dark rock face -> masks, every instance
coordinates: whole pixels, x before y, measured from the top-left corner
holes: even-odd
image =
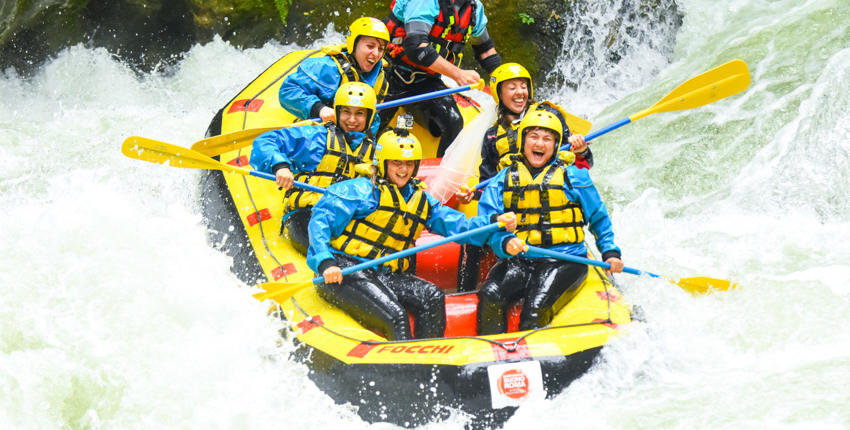
[[[81,43],[96,47],[103,47],[140,70],[149,70],[163,62],[172,62],[193,45],[210,41],[216,34],[240,46],[260,46],[268,40],[280,37],[283,26],[277,4],[284,5],[288,0],[28,0],[2,0],[0,14],[0,68],[13,67],[24,75],[66,47]]]
[[[174,62],[195,43],[207,43],[217,35],[237,46],[258,47],[271,40],[305,45],[322,36],[330,24],[343,34],[354,19],[364,16],[383,18],[389,13],[391,0],[20,0],[0,0],[0,70],[13,66],[20,74],[26,74],[66,47],[81,43],[94,47],[103,47],[139,70],[148,71],[161,64]],[[598,40],[600,35],[587,29],[592,26],[607,27],[606,51],[599,61],[618,62],[630,40],[623,36],[637,32],[634,23],[652,21],[651,31],[675,32],[681,24],[682,16],[673,0],[482,0],[489,20],[488,29],[504,61],[518,62],[526,66],[535,78],[547,76],[562,55],[569,56]],[[595,3],[602,3],[618,10],[616,20],[601,22],[586,13]],[[471,48],[467,48],[465,67],[477,67]],[[559,83],[570,85],[569,79],[561,78]]]

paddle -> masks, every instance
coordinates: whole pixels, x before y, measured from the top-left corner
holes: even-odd
[[[234,132],[201,140],[192,145],[191,149],[209,157],[216,156],[251,145],[256,137],[268,131],[322,122],[321,118],[314,118],[278,127],[241,130]],[[376,109],[385,109],[447,95],[469,90],[484,88],[485,82],[482,78],[477,84],[461,86],[408,97],[377,104]]]
[[[122,153],[128,157],[158,164],[166,164],[174,167],[219,170],[226,172],[254,176],[275,181],[275,176],[267,173],[219,162],[196,151],[167,143],[137,136],[131,136],[126,139],[122,146]],[[324,193],[326,189],[298,181],[294,181],[292,185],[311,191]]]
[[[739,93],[746,89],[750,84],[751,80],[747,65],[741,60],[734,60],[694,77],[683,83],[652,106],[628,117],[585,136],[587,142],[625,125],[654,113],[693,109]],[[492,178],[476,184],[476,189],[480,189],[487,185]],[[560,147],[558,151],[569,150],[569,144]]]
[[[320,123],[321,119],[316,119],[301,121],[277,127],[271,127],[247,129],[208,138],[198,141],[191,146],[191,149],[201,154],[211,157],[217,156],[252,144],[255,138],[266,132],[274,130],[311,124]]]
[[[700,294],[705,294],[715,291],[726,291],[737,286],[729,281],[706,277],[681,278],[677,281],[652,273],[635,269],[628,267],[624,267],[623,272],[636,275],[640,275],[645,274],[657,278],[662,278],[674,283],[695,295]],[[536,254],[561,259],[578,263],[582,263],[597,266],[606,269],[611,268],[609,263],[566,254],[535,246],[529,245],[527,251]]]
[[[494,231],[504,226],[502,223],[492,223],[487,225],[473,229],[405,250],[393,253],[377,259],[361,263],[350,267],[344,268],[341,272],[343,276],[364,269],[377,266],[389,261],[404,257],[457,240],[483,233]],[[259,284],[265,291],[254,295],[258,300],[273,299],[279,303],[282,303],[287,300],[298,291],[311,285],[324,282],[323,276],[318,276],[309,281],[301,283],[279,283],[279,282]]]

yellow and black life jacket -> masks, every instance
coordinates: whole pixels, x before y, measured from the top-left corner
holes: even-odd
[[[514,211],[518,217],[515,235],[533,245],[541,245],[545,247],[560,244],[575,244],[582,243],[584,239],[584,219],[580,204],[570,200],[563,187],[565,183],[572,190],[565,162],[560,156],[554,163],[546,166],[534,179],[519,154],[506,157],[512,159],[505,181],[503,197],[506,212]]]
[[[495,144],[499,155],[500,161],[505,155],[520,154],[518,135],[518,120],[516,123],[512,122],[506,130],[500,120],[497,127]]]
[[[366,83],[360,76],[356,67],[353,66],[349,56],[342,52],[344,45],[329,45],[322,47],[322,52],[329,56],[337,65],[341,78],[340,85],[350,82],[361,82]],[[378,103],[382,102],[387,93],[388,83],[385,79],[384,67],[382,67],[373,86],[377,99]]]
[[[465,46],[476,24],[476,14],[477,4],[475,0],[438,0],[440,12],[432,25],[428,38],[431,45],[439,55],[456,66],[460,67]],[[395,5],[396,0],[392,0],[390,7],[390,12],[385,21],[391,41],[388,47],[390,57],[395,60],[400,61],[413,70],[422,71],[432,74],[436,73],[428,68],[416,64],[405,56],[401,42],[406,36],[404,24],[392,11]]]
[[[498,124],[495,144],[498,151],[500,160],[507,155],[520,153],[518,130],[519,121],[511,122],[509,131],[505,129],[501,120]],[[560,120],[562,124],[562,129],[566,131],[564,136],[568,137],[570,134],[569,128],[561,112],[551,102],[546,101],[535,103],[528,107],[526,112],[532,112],[538,110],[545,110],[556,115]],[[559,145],[563,145],[567,140],[563,135]]]
[[[413,247],[419,237],[432,210],[424,191],[424,184],[413,178],[415,190],[409,199],[405,200],[399,188],[385,180],[379,179],[376,186],[380,193],[378,206],[375,211],[362,219],[353,219],[340,235],[331,240],[331,246],[347,254],[369,259],[377,258]],[[389,261],[383,265],[394,271],[407,271],[411,266],[410,257]]]
[[[339,132],[333,123],[327,123],[328,134],[325,152],[315,171],[300,172],[293,179],[320,187],[325,188],[334,183],[355,177],[355,165],[363,163],[371,163],[375,155],[375,146],[373,141],[367,137],[363,139],[355,152],[351,149],[343,134]],[[295,210],[314,206],[323,194],[305,190],[297,187],[292,187],[287,192],[285,196],[287,211]]]

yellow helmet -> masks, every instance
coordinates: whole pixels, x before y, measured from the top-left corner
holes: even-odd
[[[389,33],[386,26],[382,21],[375,18],[367,17],[362,17],[354,21],[349,28],[349,33],[346,38],[346,45],[349,55],[353,55],[357,38],[361,36],[371,36],[389,43],[390,40]]]
[[[335,94],[334,101],[334,110],[336,114],[337,121],[339,121],[340,115],[340,109],[343,106],[360,107],[367,109],[368,120],[364,131],[369,130],[376,114],[376,109],[377,99],[373,88],[365,83],[359,82],[349,82],[341,85]]]
[[[490,82],[489,86],[492,97],[496,100],[497,106],[500,102],[499,97],[499,85],[503,82],[510,79],[523,78],[528,80],[528,87],[529,99],[533,98],[533,91],[532,80],[530,75],[526,68],[517,63],[504,63],[494,70],[490,77]]]
[[[539,127],[553,131],[556,134],[555,139],[555,152],[557,153],[563,131],[562,125],[560,120],[557,116],[550,112],[545,110],[535,110],[527,112],[520,122],[518,129],[518,135],[520,138],[520,152],[524,151],[525,135],[528,130]]]
[[[418,171],[423,155],[421,146],[417,138],[412,134],[405,134],[403,130],[391,129],[381,135],[378,141],[376,161],[379,175],[385,177],[386,173],[386,160],[401,160],[406,161],[411,160],[416,161],[416,166],[411,177],[415,177]]]

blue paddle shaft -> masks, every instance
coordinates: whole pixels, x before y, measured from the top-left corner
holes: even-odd
[[[602,135],[628,124],[631,122],[631,118],[625,118],[617,122],[609,125],[599,130],[590,133],[585,137],[585,141],[588,142]],[[489,179],[482,181],[475,186],[475,190],[479,190],[487,186],[491,182],[493,178],[489,178]],[[559,151],[565,151],[570,149],[571,145],[567,143],[559,148]]]
[[[527,250],[533,254],[536,254],[556,258],[569,261],[597,266],[606,269],[610,268],[610,263],[590,259],[572,255],[566,254],[535,246],[529,245]],[[627,267],[624,267],[623,272],[638,275],[645,274],[654,277],[660,277],[659,275]]]
[[[379,258],[342,269],[341,273],[343,276],[360,270],[377,266],[389,261],[395,260],[401,258],[432,248],[451,242],[479,234],[497,230],[501,227],[498,223],[493,223],[444,238],[422,245],[405,250],[393,253]],[[324,282],[324,276],[318,276],[311,281],[315,284]]]
[[[293,181],[293,186],[294,186],[310,191],[321,193],[325,193],[325,189],[320,187],[298,181]],[[249,170],[250,175],[273,181],[277,181],[275,175],[259,171],[253,170]]]
[[[470,84],[458,87],[446,89],[399,99],[377,104],[376,109],[385,109],[429,99],[460,92],[470,90],[472,86]]]
[[[466,85],[458,87],[449,88],[428,93],[421,94],[386,102],[376,104],[376,108],[377,110],[395,107],[410,103],[426,100],[442,96],[469,90],[473,87],[470,85]],[[321,123],[323,119],[319,118],[312,118],[310,121]]]

